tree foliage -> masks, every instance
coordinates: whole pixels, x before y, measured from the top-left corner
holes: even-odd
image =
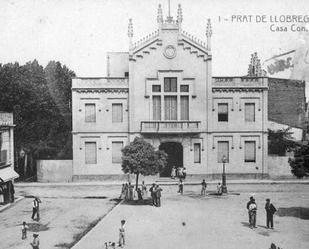
[[[70,107],[71,101],[71,78],[75,76],[75,73],[59,62],[52,61],[44,68],[35,60],[22,65],[16,63],[0,64],[0,111],[13,112],[15,128],[14,132],[15,142],[15,151],[17,152],[22,149],[35,159],[65,159],[72,158],[71,117],[71,111]]]
[[[307,145],[303,145],[294,149],[294,156],[293,158],[289,158],[289,162],[291,169],[291,171],[296,177],[301,178],[309,176],[309,146]]]
[[[138,185],[138,177],[140,174],[145,176],[150,175],[155,175],[163,170],[167,163],[167,154],[164,152],[159,150],[155,151],[154,147],[143,139],[136,137],[133,142],[126,146],[122,150],[122,170],[126,173],[135,174],[137,177],[136,185]]]
[[[286,128],[288,129],[280,129],[275,131],[269,129],[268,132],[268,152],[269,154],[273,154],[281,156],[285,156],[286,152],[293,149],[295,146],[295,142],[291,140],[293,139],[291,137],[291,133],[289,132],[290,128]]]

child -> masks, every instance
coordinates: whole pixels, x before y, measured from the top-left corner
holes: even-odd
[[[207,183],[206,184],[205,180],[204,178],[201,184],[202,186],[201,195],[206,195],[206,191]]]
[[[222,195],[222,187],[220,181],[217,186],[217,195]]]
[[[124,226],[126,221],[125,220],[121,220],[121,226],[119,230],[119,247],[123,247],[125,244],[125,231]]]
[[[28,227],[25,221],[24,221],[21,228],[22,234],[22,240],[26,239],[27,237],[27,233]]]
[[[39,249],[39,246],[40,242],[38,237],[39,235],[35,233],[33,235],[33,239],[32,243],[29,244],[31,245],[33,249]]]

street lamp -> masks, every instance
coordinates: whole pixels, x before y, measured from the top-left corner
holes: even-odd
[[[227,161],[227,159],[225,155],[222,157],[223,168],[222,177],[222,193],[227,193],[226,178],[225,168],[225,164]]]

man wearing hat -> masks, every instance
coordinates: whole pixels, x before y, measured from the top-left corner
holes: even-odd
[[[151,194],[152,200],[152,204],[153,206],[157,206],[156,189],[155,191],[156,185],[157,184],[153,183],[151,188],[149,190]]]
[[[250,205],[254,200],[253,196],[250,196],[250,199],[248,203],[247,202],[247,207],[249,220],[249,224],[251,224],[250,221],[251,221],[250,218],[250,212],[249,207]]]
[[[39,249],[39,246],[40,242],[38,236],[40,236],[36,233],[33,234],[33,239],[32,243],[30,243],[33,249]]]
[[[269,197],[268,199],[267,197],[265,206],[266,214],[266,224],[268,229],[270,225],[271,227],[272,230],[274,226],[273,225],[273,216],[276,211],[277,211],[273,204],[271,203]]]

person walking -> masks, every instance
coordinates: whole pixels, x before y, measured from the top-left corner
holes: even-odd
[[[177,167],[173,166],[171,172],[171,178],[174,179],[175,179],[176,175],[176,168]]]
[[[157,202],[155,188],[156,188],[156,184],[154,183],[153,183],[151,188],[149,190],[151,194],[152,201],[152,205],[155,206],[157,205],[156,200]]]
[[[41,202],[41,200],[39,198],[35,197],[32,203],[33,209],[32,215],[31,219],[32,217],[33,221],[36,214],[36,218],[38,222],[40,218],[39,210],[39,206]]]
[[[183,194],[183,189],[184,185],[182,179],[180,179],[179,182],[178,187],[179,185],[178,193]]]
[[[250,205],[249,206],[249,215],[250,219],[249,226],[251,229],[254,228],[256,228],[256,221],[257,207],[256,203],[254,198],[253,198]]]
[[[273,221],[273,216],[274,214],[277,210],[272,203],[271,204],[269,197],[268,199],[267,197],[265,206],[266,214],[266,222],[267,228],[271,228],[272,229],[274,228]]]
[[[119,229],[119,247],[123,247],[125,244],[125,222],[126,222],[125,220],[121,220],[121,225]]]
[[[158,185],[157,184],[155,189],[156,199],[156,206],[159,207],[161,206],[161,199],[160,201],[161,197],[161,192],[163,191],[162,188]]]
[[[38,237],[39,235],[35,233],[33,235],[33,241],[29,244],[31,245],[33,249],[39,249],[39,246],[40,242]]]
[[[26,222],[24,221],[21,228],[22,234],[22,240],[26,239],[27,237],[27,231],[29,228]]]
[[[203,195],[201,196],[206,195],[207,182],[206,184],[205,180],[204,178],[201,184],[202,186],[201,195]]]

